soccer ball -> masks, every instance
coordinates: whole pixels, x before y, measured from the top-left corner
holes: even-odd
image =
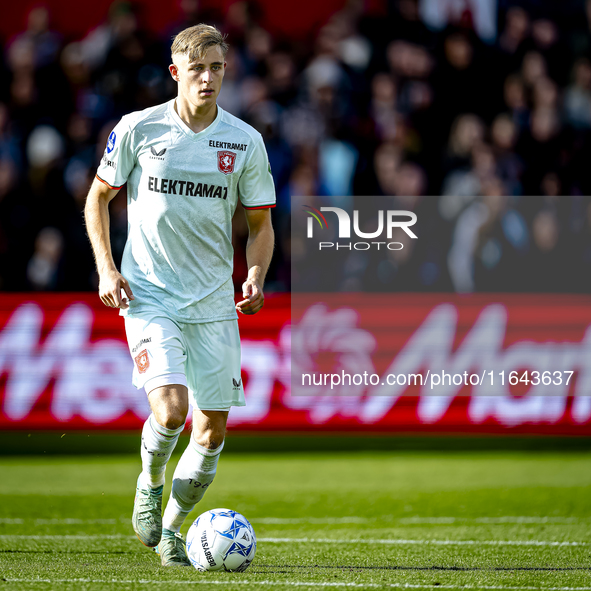
[[[226,509],[216,509],[205,512],[192,523],[187,535],[187,556],[195,568],[200,571],[211,571],[224,570],[234,572],[243,572],[251,563],[256,553],[256,537],[252,526],[244,516],[232,510]]]

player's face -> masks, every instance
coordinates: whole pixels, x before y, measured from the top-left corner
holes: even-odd
[[[174,79],[178,82],[179,95],[197,108],[206,107],[215,103],[221,87],[226,65],[220,46],[214,46],[209,48],[203,59],[199,58],[191,63],[186,55],[175,55],[173,64],[170,69]]]

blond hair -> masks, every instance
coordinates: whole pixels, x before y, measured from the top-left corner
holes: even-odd
[[[172,57],[176,54],[186,55],[191,63],[199,59],[203,59],[209,48],[217,45],[220,47],[224,58],[230,46],[225,42],[225,38],[216,27],[204,24],[199,24],[183,30],[175,36],[172,44],[171,51]]]

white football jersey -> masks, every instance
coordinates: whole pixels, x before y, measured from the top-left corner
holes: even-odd
[[[233,252],[231,241],[232,218],[239,199],[246,209],[268,208],[275,206],[275,191],[267,155],[261,135],[252,127],[218,107],[216,119],[204,130],[196,134],[182,121],[175,109],[174,99],[164,104],[124,116],[111,133],[97,173],[99,180],[116,190],[127,182],[128,216],[128,235],[122,261],[122,274],[129,282],[135,298],[122,314],[159,310],[172,319],[192,323],[236,319],[232,278]]]

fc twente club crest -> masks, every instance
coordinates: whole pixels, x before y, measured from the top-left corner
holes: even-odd
[[[225,174],[229,174],[233,172],[236,158],[236,153],[229,151],[217,151],[218,163],[218,167],[219,171]]]
[[[145,349],[140,352],[138,356],[135,357],[135,360],[139,373],[143,374],[148,370],[149,366],[149,360],[148,353],[146,349]]]

